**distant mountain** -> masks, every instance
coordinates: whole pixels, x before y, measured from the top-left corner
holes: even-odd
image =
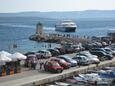
[[[96,18],[94,19],[99,18],[115,18],[115,10],[87,10],[85,11],[73,11],[59,12],[27,12],[13,13],[0,13],[0,17],[39,17],[46,18],[61,19],[63,18],[68,19],[72,19],[87,18]]]

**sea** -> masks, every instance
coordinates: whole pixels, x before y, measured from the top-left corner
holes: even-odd
[[[29,36],[35,34],[36,29],[36,25],[39,21],[40,22],[43,24],[44,28],[43,27],[44,33],[51,33],[64,34],[68,34],[77,35],[82,37],[83,36],[106,36],[109,29],[115,29],[115,19],[108,19],[110,18],[104,19],[76,19],[73,21],[77,24],[77,28],[75,32],[68,33],[66,32],[61,32],[55,31],[55,24],[61,20],[62,19],[52,19],[48,18],[30,17],[0,17],[0,51],[4,50],[12,53],[15,52],[19,52],[24,53],[33,51],[35,52],[39,50],[49,48],[47,47],[48,43],[41,42],[37,42],[30,40],[29,41]],[[58,44],[52,43],[52,48],[57,47],[60,45]],[[13,46],[16,45],[15,47]]]

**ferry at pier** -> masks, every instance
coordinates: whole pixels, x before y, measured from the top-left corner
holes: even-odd
[[[59,23],[55,25],[55,29],[56,28],[55,30],[57,31],[66,32],[75,32],[75,31],[77,27],[76,23],[71,20],[64,20]]]

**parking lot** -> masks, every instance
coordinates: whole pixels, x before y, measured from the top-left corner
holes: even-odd
[[[50,80],[52,81],[58,79],[60,78],[58,77],[62,78],[61,76],[63,76],[63,78],[69,76],[73,73],[71,72],[75,73],[75,70],[77,74],[77,71],[82,71],[82,73],[84,69],[85,70],[89,68],[90,69],[94,67],[95,67],[97,66],[93,64],[89,66],[81,66],[80,68],[78,67],[73,67],[69,69],[65,70],[61,73],[55,74],[55,73],[53,74],[49,72],[45,72],[44,70],[37,70],[39,71],[35,70],[32,70],[23,72],[18,74],[10,75],[5,77],[1,77],[0,82],[0,86],[31,86],[33,82],[36,82],[38,84],[39,82],[39,84],[44,82],[44,83],[48,81],[49,80],[50,82]],[[103,66],[107,66],[110,65],[115,62],[115,57],[113,60],[105,61],[100,63],[99,66],[99,67]],[[46,81],[43,80],[46,79]],[[68,75],[69,73],[70,75]]]

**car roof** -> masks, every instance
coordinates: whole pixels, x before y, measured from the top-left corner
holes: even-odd
[[[66,55],[59,55],[59,57],[69,58],[68,57],[70,56]]]
[[[75,56],[80,56],[89,57],[87,55],[83,54],[78,54]]]
[[[86,56],[84,55],[80,55],[75,57],[85,57],[86,59]]]
[[[47,50],[40,50],[38,51],[49,52],[48,50]]]
[[[51,57],[50,60],[52,59],[59,60],[61,59],[55,57]]]
[[[56,63],[54,62],[59,63],[56,61],[49,60],[45,62],[52,63]]]
[[[46,50],[56,50],[52,48],[48,49]]]
[[[84,54],[91,53],[88,51],[84,51],[80,52],[80,53]]]

